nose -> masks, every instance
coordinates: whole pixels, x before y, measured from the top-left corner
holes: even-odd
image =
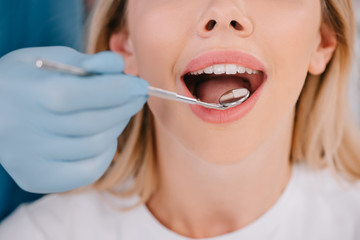
[[[252,34],[254,27],[251,19],[244,14],[244,11],[238,2],[234,4],[234,1],[224,0],[212,0],[206,8],[200,19],[199,24],[197,28],[198,35],[201,37],[206,38],[210,37],[215,34],[219,34],[219,32],[231,32],[241,37],[248,37]]]

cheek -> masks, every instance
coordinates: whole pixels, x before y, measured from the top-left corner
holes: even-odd
[[[144,3],[146,6],[140,7],[129,14],[129,22],[130,34],[134,47],[140,77],[150,82],[151,85],[167,89],[171,89],[175,82],[173,70],[177,59],[180,54],[189,35],[187,26],[191,24],[190,20],[183,19],[178,17],[184,15],[185,9],[162,6],[160,7],[155,4],[150,4]],[[143,9],[147,6],[149,9]]]
[[[274,0],[270,1],[258,0],[253,0],[253,4],[249,5],[249,10],[254,18],[256,32],[254,33],[255,41],[262,44],[262,50],[267,54],[266,58],[272,63],[274,63],[278,66],[271,66],[278,70],[280,65],[282,69],[295,68],[302,68],[309,65],[310,57],[316,48],[321,20],[321,7],[320,0]],[[261,3],[262,6],[257,6]]]
[[[269,101],[273,103],[273,106],[277,107],[280,115],[284,108],[293,109],[304,84],[312,55],[317,48],[321,18],[321,10],[319,1],[310,2],[306,0],[298,1],[294,0],[282,5],[284,9],[271,8],[270,2],[268,8],[258,8],[253,10],[257,16],[256,41],[263,44],[262,49],[264,53],[271,64],[268,85]],[[283,0],[277,0],[277,3],[281,1],[285,3]]]
[[[135,6],[131,6],[129,14],[129,26],[131,39],[133,43],[139,76],[149,82],[152,86],[174,91],[176,91],[176,79],[175,66],[191,36],[190,32],[193,22],[191,18],[181,18],[178,16],[184,16],[185,11],[189,15],[188,4],[180,4],[182,1],[173,2],[173,4],[164,4],[160,6],[156,5],[157,0],[152,4],[142,1],[143,5]],[[163,124],[176,126],[174,119],[179,118],[179,112],[187,111],[188,106],[185,104],[150,97],[148,103],[157,120]],[[178,7],[173,5],[179,4]]]

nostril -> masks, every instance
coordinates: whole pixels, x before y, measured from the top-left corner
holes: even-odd
[[[244,29],[242,25],[236,21],[234,20],[233,21],[232,20],[230,24],[235,30],[242,31]]]
[[[213,30],[215,26],[217,23],[215,20],[211,20],[206,24],[205,28],[208,32],[209,31]]]

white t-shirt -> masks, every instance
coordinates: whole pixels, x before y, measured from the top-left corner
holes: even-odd
[[[189,239],[169,230],[159,223],[144,204],[132,210],[126,212],[118,211],[117,207],[124,207],[134,202],[116,197],[104,192],[90,190],[75,194],[59,194],[49,195],[32,204],[22,206],[0,225],[0,240],[7,240],[28,239],[35,240],[39,239],[80,240],[146,240],[150,239],[179,240]],[[284,192],[275,205],[262,216],[251,224],[237,231],[209,239],[216,240],[328,240],[360,240],[360,184],[355,185],[351,189],[347,184],[339,185],[328,171],[315,171],[303,165],[296,165],[289,183]]]

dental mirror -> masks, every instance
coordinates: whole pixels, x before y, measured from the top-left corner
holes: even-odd
[[[248,89],[244,88],[236,88],[238,89],[233,89],[228,91],[221,95],[219,99],[219,103],[223,106],[228,107],[236,106],[240,104],[246,100],[249,97],[250,93]]]
[[[219,103],[211,103],[203,102],[197,99],[177,94],[173,92],[162,89],[149,86],[148,89],[148,95],[158,97],[164,99],[173,100],[190,104],[195,104],[200,105],[204,107],[212,109],[223,110],[234,107],[239,105],[248,99],[250,95],[250,91],[248,89],[244,88],[233,89],[225,92],[218,99]],[[97,73],[89,72],[81,68],[74,66],[56,62],[41,60],[43,59],[36,59],[35,65],[37,68],[42,69],[56,71],[74,75],[83,76],[88,76],[97,75]]]
[[[149,95],[157,97],[164,99],[173,100],[177,101],[192,104],[196,104],[208,108],[212,109],[223,110],[234,107],[239,105],[249,98],[250,94],[249,90],[245,88],[241,88],[230,90],[221,95],[218,99],[219,103],[209,103],[193,98],[177,94],[173,92],[149,86],[148,91]]]

